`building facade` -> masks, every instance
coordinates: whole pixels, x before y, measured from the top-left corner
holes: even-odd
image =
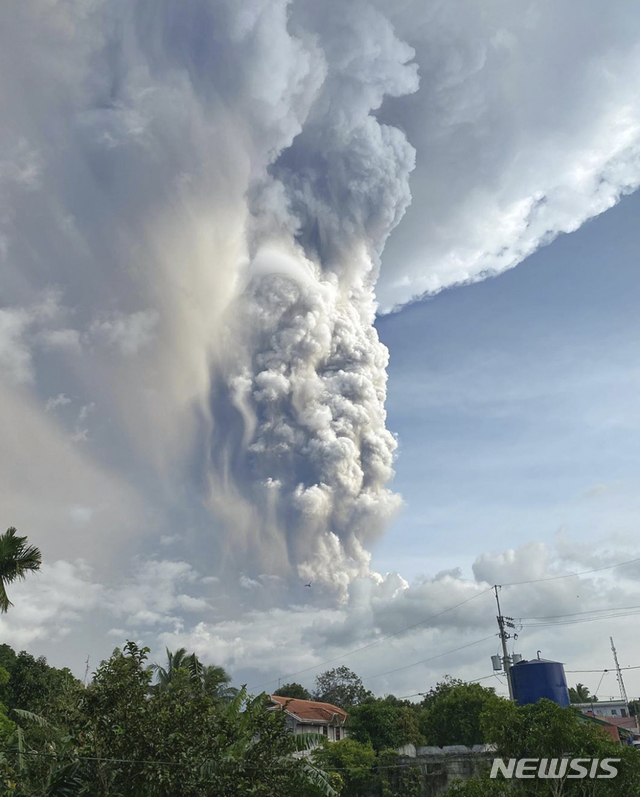
[[[270,699],[271,703],[270,710],[281,710],[285,711],[287,724],[294,734],[311,733],[324,735],[329,742],[339,741],[347,737],[348,733],[346,726],[347,714],[344,710],[334,705],[315,701],[291,698],[271,694]]]

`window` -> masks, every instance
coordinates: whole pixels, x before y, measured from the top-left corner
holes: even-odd
[[[336,741],[340,741],[341,737],[341,729],[338,727],[336,727],[335,730],[335,739]]]
[[[328,726],[324,725],[323,727],[322,725],[322,731],[323,735],[328,737]]]
[[[611,709],[611,715],[613,716],[617,716],[617,710],[615,709]]]
[[[626,709],[622,708],[621,711],[621,716],[623,717],[627,717],[627,713]]]

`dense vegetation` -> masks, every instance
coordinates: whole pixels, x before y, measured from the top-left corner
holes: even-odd
[[[504,759],[578,757],[603,759],[608,758],[621,759],[616,778],[606,780],[574,779],[548,780],[537,778],[522,780],[491,780],[487,777],[472,778],[450,790],[447,797],[554,797],[581,797],[588,794],[597,797],[636,797],[640,792],[640,752],[634,748],[622,746],[604,735],[597,725],[586,720],[573,708],[562,708],[547,699],[532,705],[519,706],[507,701],[489,706],[482,716],[481,724],[487,739],[497,746],[496,756]]]
[[[49,667],[45,661],[2,645],[0,656],[5,665],[0,671],[3,704],[0,719],[0,770],[3,793],[23,797],[229,797],[239,795],[292,797],[299,795],[333,794],[329,779],[311,761],[291,756],[305,740],[293,736],[286,728],[284,713],[266,711],[267,696],[250,697],[242,690],[231,694],[225,671],[203,667],[195,656],[170,654],[167,667],[149,666],[146,650],[129,641],[123,650],[116,649],[110,659],[102,663],[86,688],[67,671]]]
[[[640,753],[607,739],[596,725],[571,708],[563,709],[548,701],[521,707],[496,696],[492,689],[447,677],[424,695],[421,704],[393,697],[375,698],[356,674],[343,665],[318,675],[313,693],[298,683],[285,684],[277,693],[287,697],[320,700],[348,709],[350,737],[331,744],[310,734],[291,735],[282,711],[268,711],[268,695],[252,696],[230,685],[230,677],[222,667],[202,664],[194,653],[166,650],[166,663],[148,663],[148,650],[129,641],[103,662],[85,686],[68,669],[51,668],[45,660],[0,644],[0,797],[264,797],[423,797],[432,792],[428,777],[418,767],[402,761],[397,750],[407,744],[436,746],[494,744],[497,758],[555,758],[568,753],[573,757],[621,759],[618,776],[612,780],[490,780],[486,773],[453,786],[446,797],[488,797],[577,795],[636,797],[640,792]],[[0,537],[0,613],[11,608],[6,586],[40,568],[41,554],[12,528]],[[573,701],[593,699],[581,683],[572,690]],[[312,749],[310,756],[294,755]]]

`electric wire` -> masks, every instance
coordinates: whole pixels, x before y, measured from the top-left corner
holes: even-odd
[[[192,765],[188,762],[159,760],[130,759],[87,756],[75,756],[69,753],[61,753],[34,751],[0,748],[0,754],[14,754],[18,756],[29,756],[59,760],[81,761],[105,763],[166,767],[176,767],[183,768]],[[402,764],[376,765],[376,769],[382,770],[397,769],[404,769],[408,766],[418,766],[413,764],[400,763]],[[264,764],[249,766],[244,762],[238,762],[241,766],[243,771],[264,770]],[[284,765],[278,766],[270,764],[269,771],[287,771],[292,769],[291,765]],[[335,767],[331,766],[326,773],[337,771],[351,771],[349,767]],[[201,766],[209,762],[214,762],[214,759],[205,759],[197,763]],[[309,761],[305,760],[308,765],[320,772],[326,772],[313,765]],[[291,758],[292,763],[298,760]]]
[[[497,586],[507,587],[545,582],[580,576],[612,569],[623,566],[640,562],[640,557],[610,565],[579,572],[537,579],[526,580],[506,583]]]
[[[398,631],[354,649],[346,653],[341,654],[303,669],[270,680],[249,688],[249,692],[279,681],[284,681],[304,673],[319,669],[319,668],[343,659],[389,640],[442,616],[492,591],[493,586],[460,602],[416,623],[406,627]]]
[[[640,611],[635,612],[621,613],[617,613],[595,617],[589,617],[571,620],[544,623],[521,624],[521,628],[526,629],[545,628],[570,625],[581,624],[598,621],[616,619],[623,617],[631,617],[639,615]]]
[[[426,659],[381,673],[368,676],[364,676],[362,680],[366,681],[381,677],[408,669],[437,659],[481,643],[495,638],[496,634],[491,634],[491,635],[467,644]]]
[[[554,615],[542,616],[519,617],[519,621],[526,620],[545,620],[559,618],[572,617],[582,615],[609,612],[615,612],[619,611],[640,609],[640,605],[632,605],[634,606],[616,607],[610,607],[579,612]]]

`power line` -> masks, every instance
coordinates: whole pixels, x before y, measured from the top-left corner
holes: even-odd
[[[373,641],[365,645],[311,666],[292,673],[275,678],[271,680],[249,688],[249,691],[274,683],[279,680],[285,680],[310,671],[319,669],[319,668],[343,659],[356,653],[363,651],[409,631],[417,627],[440,617],[447,613],[452,611],[491,591],[493,588],[491,587],[470,597],[427,618],[384,637]]]
[[[580,576],[603,571],[631,564],[640,562],[640,557],[634,559],[602,567],[584,571],[538,579],[534,579],[507,583],[498,586],[506,587],[551,581]]]
[[[545,616],[519,617],[518,620],[542,620],[576,616],[580,615],[619,611],[627,610],[640,609],[640,605],[633,605],[635,606],[617,607],[610,607],[603,609],[596,609],[589,611],[571,613],[555,615]]]
[[[433,620],[493,590],[497,586],[506,587],[541,583],[586,575],[640,562],[640,557],[623,562],[579,572],[537,579],[533,579],[507,583],[500,585],[495,585],[463,601],[421,621],[398,631],[352,650],[306,668],[281,676],[251,687],[250,691],[256,689],[315,670],[375,646]],[[523,626],[526,627],[542,627],[542,623],[534,626]],[[400,668],[389,672],[394,672],[406,668]],[[380,676],[370,676],[371,678]]]
[[[521,624],[521,628],[533,629],[538,628],[543,628],[579,624],[603,620],[609,620],[624,617],[630,617],[640,615],[640,611],[636,611],[634,612],[630,612],[618,613],[596,617],[589,617],[571,620],[543,623]]]
[[[131,759],[85,756],[76,756],[69,753],[47,753],[47,752],[0,748],[0,753],[4,753],[59,760],[82,761],[105,763],[169,767],[178,767],[182,768],[193,765],[188,762],[174,761]],[[305,759],[305,763],[324,775],[334,771],[351,771],[349,767],[329,767],[326,771],[315,766]],[[418,766],[418,764],[403,764],[375,765],[375,768],[381,770],[404,769],[408,766]],[[291,764],[276,766],[270,764],[268,768],[272,771],[287,771],[293,768]],[[241,765],[243,770],[263,770],[265,765],[259,764],[250,767],[243,761],[237,763]],[[216,759],[205,759],[197,763],[201,766],[209,761],[215,763]],[[301,759],[291,758],[292,764]]]
[[[493,678],[495,674],[492,673],[491,675],[484,676],[480,678],[468,680],[461,680],[462,684],[471,684],[486,680]],[[419,693],[414,693],[410,695],[400,696],[393,696],[397,700],[404,700],[408,699],[412,697],[421,696],[425,696],[429,694],[428,692],[421,692]]]
[[[371,676],[364,676],[362,680],[370,680],[387,675],[408,669],[421,664],[424,664],[442,657],[481,643],[492,639],[497,635],[493,634],[489,636],[437,655],[420,661]]]
[[[577,674],[578,673],[602,673],[613,672],[616,668],[611,667],[607,668],[601,669],[577,670],[565,670],[565,672]],[[631,670],[640,669],[640,665],[634,665],[619,668],[622,670]]]

